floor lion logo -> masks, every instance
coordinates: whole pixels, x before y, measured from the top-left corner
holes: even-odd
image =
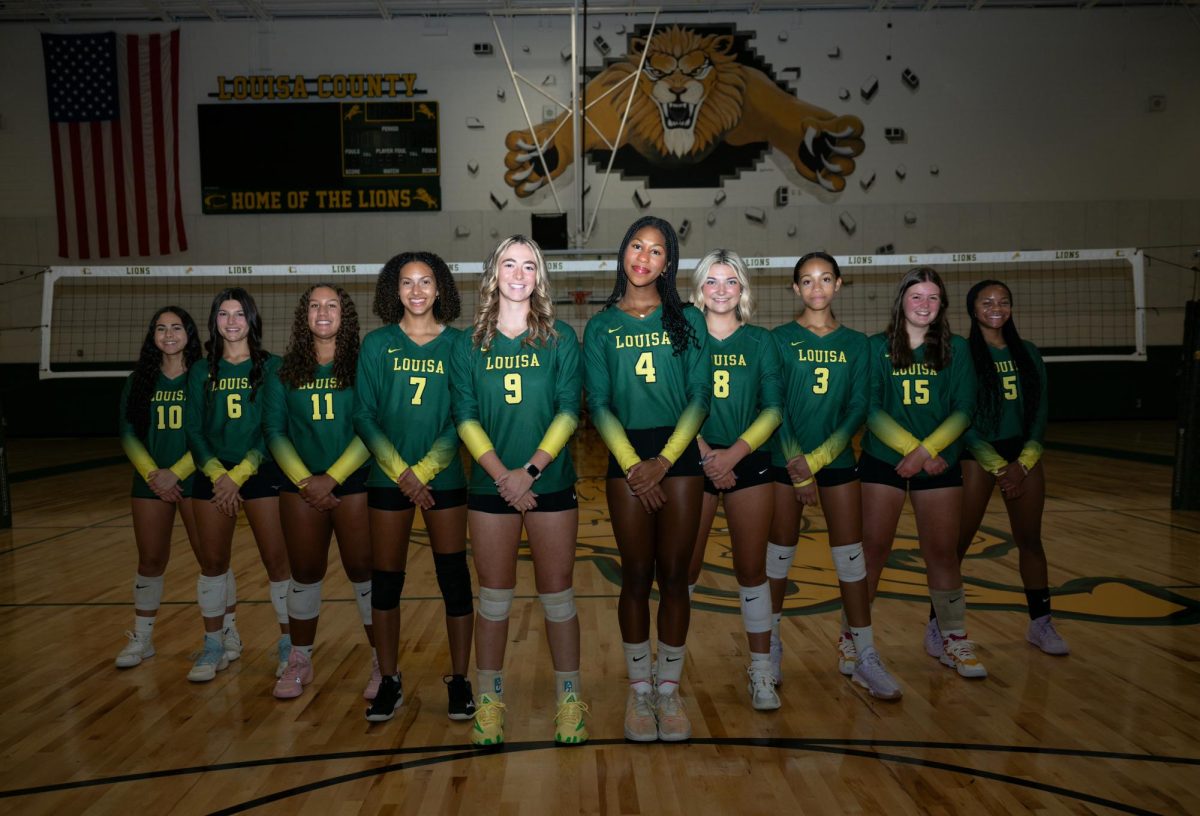
[[[788,158],[802,177],[830,192],[842,191],[864,147],[862,121],[853,115],[838,115],[799,99],[772,77],[770,67],[749,47],[753,34],[736,31],[732,25],[673,25],[653,31],[643,26],[629,36],[626,56],[611,60],[586,85],[583,153],[606,164],[609,151],[617,151],[614,168],[646,180],[648,187],[713,187],[753,165],[770,145]],[[527,197],[564,172],[574,159],[574,143],[569,111],[530,129],[512,131],[506,135],[505,180],[520,197]],[[626,108],[630,112],[624,129],[620,125]]]

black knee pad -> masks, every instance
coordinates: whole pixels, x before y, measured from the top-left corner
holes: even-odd
[[[461,552],[445,554],[433,553],[435,571],[446,609],[446,614],[451,617],[458,617],[468,615],[473,611],[472,587],[466,552]]]
[[[381,611],[388,611],[397,609],[405,581],[406,571],[395,572],[380,570],[373,570],[371,580],[372,608]]]

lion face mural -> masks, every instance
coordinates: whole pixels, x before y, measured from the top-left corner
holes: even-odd
[[[829,191],[840,191],[855,167],[854,158],[864,150],[862,121],[851,115],[839,116],[794,97],[756,66],[740,60],[734,35],[705,33],[693,27],[672,25],[649,38],[630,36],[628,55],[601,70],[586,86],[587,122],[584,127],[584,152],[617,150],[629,146],[651,164],[698,166],[721,145],[740,147],[764,142],[785,154],[802,177]],[[567,112],[530,130],[511,131],[506,137],[505,180],[520,197],[532,195],[550,179],[557,178],[572,161],[575,147]],[[629,117],[623,129],[620,121],[628,103]]]

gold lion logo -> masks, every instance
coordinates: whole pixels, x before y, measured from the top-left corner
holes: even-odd
[[[726,34],[702,34],[677,24],[655,33],[648,43],[644,37],[631,37],[627,57],[603,69],[586,87],[587,108],[583,151],[614,150],[629,145],[652,162],[701,162],[721,141],[734,146],[765,142],[786,155],[804,178],[833,193],[842,190],[864,148],[862,121],[853,115],[838,115],[793,97],[757,68],[737,62],[734,36]],[[566,170],[574,156],[573,132],[566,122],[570,112],[530,129],[513,131],[506,135],[505,180],[520,198],[529,196]],[[619,127],[628,102],[630,115],[623,131]],[[636,76],[645,51],[644,69]],[[629,92],[618,93],[628,84],[634,85]]]

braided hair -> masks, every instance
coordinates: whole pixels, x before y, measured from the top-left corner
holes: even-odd
[[[613,290],[606,302],[604,308],[615,306],[625,294],[628,281],[624,266],[624,256],[627,248],[638,231],[645,227],[653,227],[662,234],[667,254],[666,264],[662,273],[654,282],[662,304],[662,323],[671,340],[674,355],[680,356],[689,344],[699,348],[700,343],[693,328],[684,316],[683,310],[692,304],[684,304],[679,295],[676,284],[679,258],[678,239],[675,231],[669,222],[654,216],[643,216],[635,221],[629,228],[622,241],[617,256],[617,275]]]
[[[242,287],[232,287],[220,291],[213,299],[208,320],[209,340],[205,342],[209,369],[209,381],[215,383],[218,379],[219,364],[223,357],[224,340],[218,329],[217,318],[221,306],[225,301],[234,300],[241,304],[248,327],[247,338],[252,365],[249,380],[251,391],[251,402],[255,401],[258,389],[264,378],[264,365],[270,356],[269,352],[262,348],[262,320],[252,296]],[[206,403],[211,397],[212,389],[210,385],[206,390]]]
[[[966,306],[971,326],[968,340],[977,379],[978,395],[975,422],[982,433],[988,435],[994,433],[999,424],[1003,397],[1001,379],[994,365],[989,348],[975,314],[975,304],[984,289],[994,286],[1003,288],[1011,302],[1013,293],[1004,282],[989,279],[978,282],[967,293]],[[1035,421],[1040,402],[1043,385],[1031,356],[1020,336],[1011,315],[1001,328],[1002,337],[1017,369],[1023,400],[1022,423],[1023,435],[1027,437]]]
[[[155,343],[156,327],[161,316],[170,312],[180,318],[186,332],[186,342],[183,352],[184,369],[188,369],[201,355],[201,346],[196,325],[192,317],[184,310],[176,306],[166,306],[156,311],[150,321],[133,373],[129,397],[124,409],[126,419],[134,429],[136,436],[144,440],[148,433],[150,422],[150,404],[161,370],[163,354]]]

